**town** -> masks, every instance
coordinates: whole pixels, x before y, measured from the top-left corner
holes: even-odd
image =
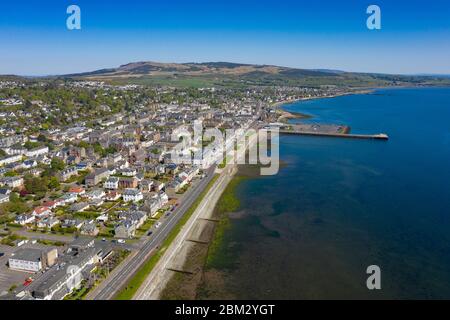
[[[172,132],[181,126],[191,126],[199,119],[206,128],[229,129],[246,129],[278,120],[277,104],[307,98],[331,96],[345,93],[347,89],[330,86],[319,88],[297,87],[209,88],[154,87],[139,85],[114,85],[98,81],[53,80],[4,80],[0,84],[0,299],[82,299],[130,255],[143,249],[170,216],[183,213],[178,207],[197,194],[191,189],[204,187],[203,180],[210,179],[225,150],[212,139],[202,139],[194,142],[200,147],[207,147],[200,158],[195,158],[190,164],[175,162],[170,155],[178,142],[171,139]]]

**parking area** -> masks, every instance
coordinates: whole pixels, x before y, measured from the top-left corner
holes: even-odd
[[[34,274],[32,273],[10,270],[7,265],[8,260],[14,252],[21,248],[43,248],[47,249],[56,248],[56,247],[40,245],[38,244],[26,244],[20,247],[13,247],[4,245],[0,245],[0,295],[3,293],[8,292],[11,287],[15,285],[19,286],[24,283],[27,278],[31,277],[33,278]],[[58,253],[63,248],[58,247]]]

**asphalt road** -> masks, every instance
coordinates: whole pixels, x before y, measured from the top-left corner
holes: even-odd
[[[91,297],[91,299],[98,300],[108,300],[113,298],[116,294],[146,261],[150,256],[154,250],[158,248],[178,222],[192,205],[213,178],[216,166],[214,166],[207,170],[207,176],[200,181],[186,196],[180,204],[174,211],[162,224],[158,229],[157,228],[144,244],[137,254],[130,259],[127,264],[121,267],[120,271],[104,280],[106,283],[101,290]]]
[[[172,274],[169,270],[170,275],[167,276],[168,266],[172,263],[176,256],[180,254],[180,250],[188,236],[191,234],[193,226],[195,225],[199,218],[213,211],[218,200],[226,187],[233,176],[231,171],[233,170],[233,165],[229,165],[224,169],[223,169],[221,174],[214,184],[195,211],[190,219],[183,228],[176,239],[166,251],[152,271],[136,293],[133,299],[136,300],[150,300],[157,299],[171,275]]]
[[[113,298],[116,294],[126,283],[137,270],[143,265],[153,252],[156,249],[160,246],[173,228],[181,218],[192,205],[213,178],[216,165],[207,170],[207,177],[201,180],[199,184],[192,189],[186,196],[181,203],[169,217],[162,224],[159,228],[155,230],[148,240],[143,244],[141,249],[132,257],[128,261],[124,261],[125,265],[118,266],[119,270],[115,273],[110,275],[102,284],[102,289],[89,295],[89,299],[100,300],[108,300]],[[254,121],[249,127],[256,127],[257,121]]]

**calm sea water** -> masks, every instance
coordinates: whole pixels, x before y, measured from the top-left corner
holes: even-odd
[[[259,299],[398,298],[450,298],[450,88],[445,88],[380,90],[370,94],[300,102],[285,106],[285,109],[311,114],[314,122],[348,124],[354,133],[389,133],[390,141],[379,141],[293,136],[282,136],[280,140],[280,155],[286,164],[276,176],[256,178],[244,181],[237,189],[242,205],[240,218],[233,219],[217,255],[228,259],[228,263],[211,265],[224,276],[223,289],[237,298]],[[373,263],[381,267],[382,290],[370,292],[366,287],[366,268]]]

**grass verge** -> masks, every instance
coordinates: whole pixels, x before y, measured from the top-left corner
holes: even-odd
[[[147,260],[143,266],[141,266],[125,287],[119,291],[113,300],[131,300],[139,288],[158,262],[177,235],[190,218],[205,196],[216,181],[219,176],[215,175],[200,195],[191,206],[172,230],[162,244],[159,250]]]
[[[243,176],[237,175],[232,180],[227,186],[221,196],[216,206],[216,214],[218,214],[219,222],[216,227],[212,241],[209,245],[208,252],[206,260],[206,266],[210,266],[214,264],[213,262],[218,259],[216,254],[222,244],[223,238],[226,231],[230,226],[230,221],[228,217],[228,213],[235,212],[240,208],[240,202],[237,196],[236,191],[237,188],[242,181],[247,178]]]

